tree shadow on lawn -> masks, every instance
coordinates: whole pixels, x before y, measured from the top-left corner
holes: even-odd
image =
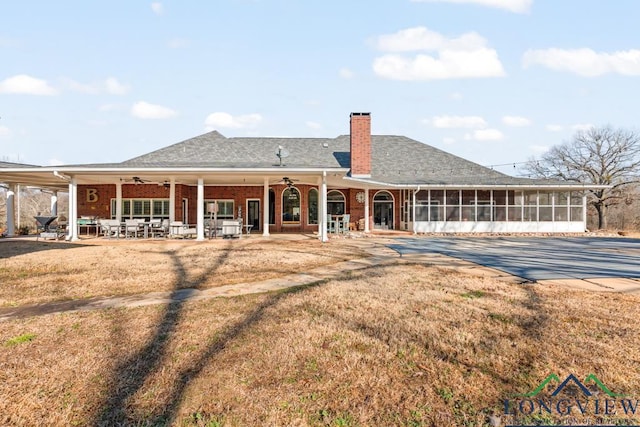
[[[31,253],[59,249],[73,249],[88,246],[78,243],[41,240],[36,241],[35,239],[30,238],[26,239],[0,239],[0,259],[8,258]]]
[[[540,364],[538,346],[530,351],[514,350],[512,357],[515,358],[518,371],[500,372],[484,364],[468,362],[446,347],[436,335],[431,342],[427,336],[415,334],[409,326],[397,336],[406,336],[421,348],[426,348],[432,357],[454,365],[460,365],[465,372],[478,371],[491,377],[493,387],[503,391],[504,396],[522,391],[532,384],[522,384],[528,379],[537,383],[545,378],[547,374],[540,378],[530,378]],[[510,315],[508,308],[501,312],[488,312],[484,327],[491,328],[494,324],[497,328],[502,323],[516,326],[519,336],[527,337],[541,345],[545,342],[549,333],[550,318],[544,309],[545,297],[540,295],[533,284],[510,284],[510,286],[518,286],[524,293],[524,299],[511,303],[527,310],[527,314],[515,315]],[[387,346],[395,337],[389,335],[389,331],[383,326],[371,324],[358,319],[353,316],[347,316],[340,313],[333,313],[329,315],[345,328],[373,339]],[[358,277],[351,276],[346,280],[354,280],[367,275],[377,276],[380,266],[372,266],[360,270],[356,273]],[[499,351],[492,346],[491,333],[480,344],[489,346],[484,350],[489,353]],[[403,265],[425,267],[420,263],[408,263]],[[454,321],[450,329],[452,334],[456,326]],[[460,289],[453,289],[452,294],[456,294]],[[481,298],[491,298],[490,294]],[[460,304],[466,303],[461,300]]]
[[[167,305],[153,334],[144,347],[131,356],[118,362],[112,374],[112,380],[108,383],[111,390],[99,406],[99,411],[90,425],[110,426],[117,425],[169,425],[174,422],[185,391],[189,384],[210,362],[212,358],[219,353],[234,339],[261,319],[266,309],[275,304],[287,294],[298,292],[313,285],[307,285],[274,293],[252,310],[245,317],[225,328],[220,334],[216,334],[215,339],[196,356],[193,362],[182,368],[175,376],[176,380],[169,385],[168,396],[162,406],[158,406],[150,413],[137,413],[131,409],[130,400],[143,386],[152,375],[163,368],[162,363],[166,360],[171,342],[177,338],[177,330],[185,311],[185,301],[177,301]],[[222,256],[197,278],[189,280],[190,288],[199,289],[209,276],[215,273],[234,253],[233,244],[229,244]],[[172,296],[177,295],[180,291],[180,282],[187,280],[187,271],[176,251],[172,251],[170,255],[175,266],[177,281]],[[122,341],[121,326],[115,322],[112,329],[113,341]]]

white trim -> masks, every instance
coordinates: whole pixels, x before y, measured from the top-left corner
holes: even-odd
[[[316,210],[318,211],[317,213],[319,216],[319,193],[320,193],[318,189],[314,187],[310,187],[307,192],[306,195],[306,204],[307,212],[305,225],[308,226],[318,226],[319,224],[320,219],[318,216],[316,224],[314,224],[310,223],[310,193],[314,190],[317,194],[317,200],[318,206]]]
[[[249,217],[249,202],[258,202],[259,209],[258,210],[258,220],[260,225],[260,209],[262,206],[262,202],[260,198],[248,198],[246,199],[245,200],[245,224],[243,225],[250,225],[248,221]],[[258,227],[255,231],[259,231]],[[253,227],[252,230],[253,232]]]
[[[6,194],[6,210],[7,236],[11,237],[15,235],[15,198],[16,184],[9,184]]]
[[[540,222],[534,221],[523,222],[517,221],[441,221],[417,221],[414,226],[418,233],[581,233],[585,231],[584,223],[580,221],[559,221],[555,222],[549,221]]]
[[[196,232],[196,241],[204,241],[204,179],[199,176],[197,186],[197,209]]]
[[[392,230],[396,230],[396,211],[395,213],[396,201],[394,195],[389,190],[385,189],[380,189],[382,190],[377,190],[374,194],[372,199],[373,203],[374,211],[375,216],[375,207],[376,203],[389,203],[389,200],[380,200],[376,201],[375,199],[378,194],[385,193],[389,194],[391,196],[392,212],[392,227],[386,229]],[[376,225],[374,218],[374,230]],[[387,224],[387,228],[388,226],[390,224]]]
[[[264,176],[263,191],[263,207],[262,205],[263,213],[263,237],[267,237],[270,235],[269,230],[270,226],[269,219],[269,208],[270,210],[269,201],[269,178]]]

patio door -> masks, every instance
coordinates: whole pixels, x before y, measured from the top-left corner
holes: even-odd
[[[254,200],[247,200],[247,225],[253,225],[252,230],[260,230],[260,202],[259,198]]]
[[[373,208],[374,220],[374,229],[384,229],[382,230],[394,229],[394,203],[392,195],[385,191],[381,191],[374,196]]]

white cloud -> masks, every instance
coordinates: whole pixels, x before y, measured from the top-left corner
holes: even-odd
[[[533,3],[533,0],[410,0],[414,2],[441,2],[461,4],[475,4],[483,6],[504,9],[511,12],[518,13],[526,13],[530,11],[530,8]]]
[[[318,123],[313,121],[308,121],[304,124],[306,124],[306,126],[310,128],[315,130],[320,129],[322,128],[321,124]]]
[[[341,78],[346,79],[350,79],[354,77],[354,72],[347,68],[342,68],[339,70],[339,74]]]
[[[107,93],[115,95],[123,95],[128,93],[130,89],[129,86],[120,83],[116,78],[110,77],[105,80],[105,86]]]
[[[564,127],[561,125],[554,124],[550,124],[545,126],[546,130],[552,132],[560,132],[564,130]]]
[[[549,146],[537,145],[532,145],[528,147],[531,151],[537,154],[542,154],[548,151],[549,151],[550,147]]]
[[[255,113],[251,114],[235,116],[225,112],[215,112],[210,114],[209,114],[205,120],[205,128],[210,131],[219,128],[233,128],[237,129],[248,128],[253,128],[262,122],[263,118],[260,114]]]
[[[172,49],[179,49],[186,48],[190,46],[190,40],[182,38],[174,38],[167,43],[167,46]]]
[[[98,107],[98,110],[102,112],[109,112],[123,110],[127,107],[121,104],[103,104]]]
[[[466,33],[456,38],[448,38],[425,27],[414,27],[378,37],[376,45],[379,50],[390,53],[385,54],[375,59],[373,65],[374,72],[381,77],[398,80],[422,80],[464,78],[495,77],[505,76],[505,72],[496,51],[487,47],[487,41],[475,32]],[[410,56],[401,54],[402,52],[433,51],[433,55],[421,53]]]
[[[91,83],[81,83],[68,78],[63,80],[65,86],[72,91],[92,95],[106,93],[116,95],[123,95],[129,92],[129,86],[122,84],[114,77],[110,77],[101,82]]]
[[[482,117],[476,116],[448,116],[435,116],[431,119],[424,120],[423,123],[430,124],[436,128],[474,128],[481,129],[487,127],[487,122]]]
[[[160,15],[164,13],[164,8],[161,2],[154,2],[152,3],[151,4],[151,8],[155,14]]]
[[[11,133],[10,129],[4,126],[0,126],[0,138],[10,137]]]
[[[571,126],[571,129],[574,131],[587,131],[595,127],[594,126],[594,125],[589,123],[586,123],[582,124],[575,124]]]
[[[524,53],[522,62],[525,68],[534,65],[540,65],[556,71],[564,71],[587,77],[595,77],[610,73],[632,76],[640,75],[640,50],[629,50],[610,53],[598,52],[588,48],[576,49],[568,49],[550,48],[538,50],[529,50]]]
[[[47,81],[29,76],[30,75],[21,74],[6,79],[0,82],[0,93],[15,94],[46,95],[56,95],[57,91],[49,85]]]
[[[502,132],[496,129],[479,129],[481,130],[476,130],[472,133],[466,134],[465,137],[466,140],[489,141],[493,141],[501,140],[505,137]]]
[[[503,116],[502,121],[505,125],[513,127],[526,127],[531,125],[531,120],[527,118],[518,116]]]
[[[71,79],[63,79],[63,83],[66,88],[75,92],[86,94],[98,94],[100,90],[98,86],[96,85],[80,83]]]
[[[131,114],[135,117],[143,119],[165,119],[172,118],[177,116],[177,112],[169,108],[162,106],[148,103],[144,101],[139,101],[134,104],[131,109]]]

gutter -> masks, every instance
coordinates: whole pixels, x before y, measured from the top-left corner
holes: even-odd
[[[586,183],[577,184],[407,184],[395,184],[376,181],[359,179],[350,177],[345,177],[342,179],[364,184],[370,187],[375,186],[402,189],[450,189],[539,189],[574,189],[578,190],[595,189],[607,189],[613,187],[609,185],[585,184]]]

